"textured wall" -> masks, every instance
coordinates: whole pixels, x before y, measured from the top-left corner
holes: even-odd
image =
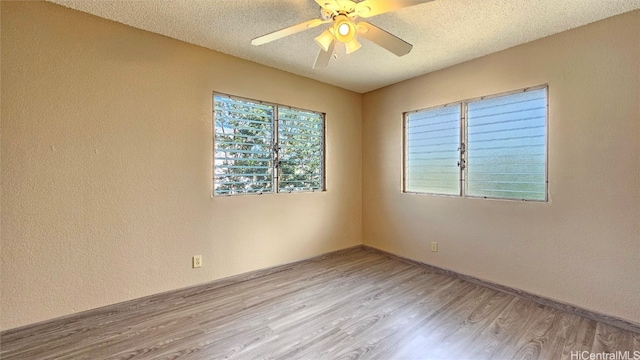
[[[363,101],[363,239],[366,244],[421,261],[640,323],[640,154],[640,12],[636,11],[536,41],[366,94]],[[542,84],[549,84],[549,203],[533,203],[401,194],[402,112]],[[439,253],[430,252],[429,241],[439,241]]]
[[[1,112],[2,235],[1,240],[1,328],[7,329],[79,311],[296,260],[361,243],[361,95],[341,89],[47,3],[2,1]],[[327,113],[327,192],[212,198],[212,94],[213,90]],[[191,255],[203,254],[203,268],[191,270]]]

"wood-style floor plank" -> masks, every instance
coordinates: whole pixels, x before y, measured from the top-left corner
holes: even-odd
[[[152,359],[419,359],[571,359],[576,352],[611,353],[618,351],[640,352],[640,335],[439,273],[371,251],[354,249],[282,267],[246,281],[223,281],[146,298],[2,333],[0,337],[0,358],[8,360],[79,359],[133,360]]]

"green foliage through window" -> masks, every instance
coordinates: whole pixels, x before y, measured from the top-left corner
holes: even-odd
[[[276,192],[294,192],[324,190],[324,115],[316,112],[296,109],[216,94],[214,98],[214,195],[251,194],[258,194]]]

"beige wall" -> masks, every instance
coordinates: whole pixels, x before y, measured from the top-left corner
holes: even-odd
[[[362,95],[47,3],[2,1],[1,112],[2,233],[1,242],[1,328],[6,329],[84,310],[296,260],[361,243],[361,123]],[[212,182],[212,94],[213,90],[327,113],[327,192],[211,198]],[[203,268],[191,270],[191,255],[203,254]]]
[[[576,29],[365,94],[363,102],[363,238],[365,244],[428,263],[640,323],[640,10]],[[541,84],[549,84],[549,203],[533,203],[401,194],[402,112]],[[439,253],[430,252],[429,241],[439,241]]]

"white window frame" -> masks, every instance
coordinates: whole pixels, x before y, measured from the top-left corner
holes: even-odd
[[[299,193],[322,192],[326,191],[326,113],[279,104],[266,102],[222,93],[218,92],[214,92],[212,97],[213,101],[212,122],[212,186],[212,196],[217,197],[222,197],[248,195],[256,195],[286,193]],[[216,193],[216,178],[215,174],[216,146],[216,132],[215,97],[224,97],[237,100],[255,103],[271,107],[273,107],[273,116],[271,125],[272,129],[272,136],[270,140],[272,145],[272,162],[271,166],[272,176],[272,191],[228,193]],[[320,144],[320,187],[319,189],[311,189],[287,191],[280,189],[281,168],[279,139],[280,141],[279,124],[280,120],[279,117],[280,109],[296,110],[302,112],[315,114],[320,116],[322,120]]]
[[[409,111],[403,113],[402,166],[401,192],[407,194],[416,194],[460,198],[464,197],[471,198],[488,199],[510,201],[520,201],[544,203],[549,201],[548,187],[549,181],[549,88],[547,84],[517,90],[469,99],[432,107]],[[546,108],[545,115],[545,142],[544,149],[545,167],[544,182],[545,188],[544,195],[544,199],[525,199],[514,197],[498,197],[471,195],[468,192],[468,169],[467,165],[468,153],[468,104],[472,102],[517,94],[541,89],[545,89],[546,98],[545,101]],[[409,133],[408,120],[408,115],[416,113],[443,108],[455,106],[460,107],[460,146],[458,147],[459,157],[459,194],[445,194],[433,192],[419,191],[407,191],[408,151],[408,137]]]

